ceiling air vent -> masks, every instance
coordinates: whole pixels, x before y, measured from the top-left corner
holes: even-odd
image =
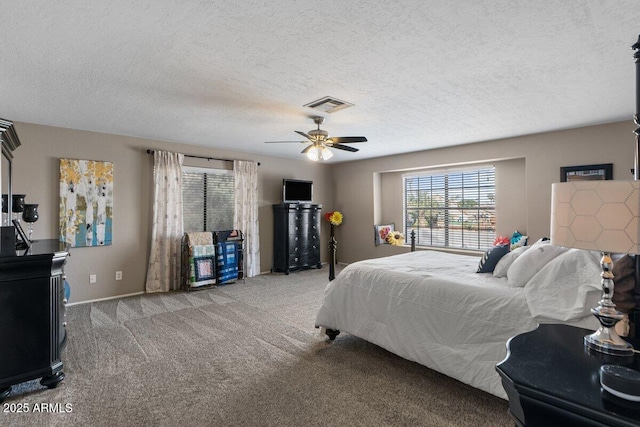
[[[354,106],[354,104],[331,97],[327,96],[312,102],[304,105],[304,106],[322,111],[328,113],[332,113],[349,107]]]

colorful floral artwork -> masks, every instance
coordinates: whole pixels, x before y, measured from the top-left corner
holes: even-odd
[[[100,161],[65,159],[60,159],[60,241],[64,242],[73,247],[99,246],[110,245],[112,241],[113,196],[113,163]]]
[[[376,246],[382,244],[388,244],[387,237],[388,234],[393,231],[395,227],[395,223],[391,223],[386,225],[374,225],[374,232],[375,230],[374,238],[374,242]]]

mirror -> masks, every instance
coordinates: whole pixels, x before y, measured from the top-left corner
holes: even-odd
[[[20,144],[20,142],[12,122],[0,118],[0,140],[2,152],[2,158],[0,164],[0,188],[2,191],[2,226],[10,225],[12,204],[12,188],[11,184],[12,176],[12,164],[13,152]],[[7,195],[6,200],[4,195]]]
[[[0,165],[1,176],[0,174],[0,187],[2,191],[2,221],[1,225],[5,226],[9,225],[9,217],[8,212],[10,212],[11,207],[9,206],[12,198],[11,195],[11,159],[6,154],[5,156],[4,149]]]

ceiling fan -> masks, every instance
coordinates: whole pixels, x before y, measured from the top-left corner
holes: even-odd
[[[362,136],[340,137],[329,137],[327,131],[320,129],[320,125],[324,122],[324,117],[319,116],[315,116],[311,118],[317,125],[317,129],[310,130],[306,133],[299,131],[294,131],[308,140],[302,141],[266,141],[266,143],[307,143],[311,142],[311,144],[301,151],[302,154],[306,154],[309,159],[314,161],[330,159],[333,155],[329,148],[339,149],[351,152],[356,152],[360,150],[343,144],[344,143],[352,143],[367,142],[366,138]]]

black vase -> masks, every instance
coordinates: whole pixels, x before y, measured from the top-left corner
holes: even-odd
[[[12,196],[12,212],[16,213],[20,213],[23,212],[25,203],[25,199],[26,195],[15,194],[13,195]]]
[[[39,205],[37,204],[24,204],[24,209],[22,213],[22,218],[25,222],[30,223],[36,222],[39,218],[39,215],[37,209]]]

